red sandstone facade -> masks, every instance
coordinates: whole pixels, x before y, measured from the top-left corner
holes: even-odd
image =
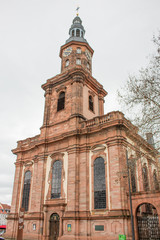
[[[72,32],[70,41],[61,47],[60,54],[62,61],[61,73],[53,78],[49,79],[42,87],[45,92],[45,100],[44,119],[40,134],[34,137],[18,142],[17,148],[12,151],[17,155],[15,175],[11,209],[8,219],[6,237],[9,239],[16,239],[17,234],[19,209],[22,205],[23,199],[25,180],[25,172],[31,173],[28,208],[24,216],[24,222],[23,239],[30,240],[38,239],[49,240],[53,239],[66,240],[72,240],[76,239],[83,240],[117,240],[120,234],[126,235],[127,239],[131,239],[132,235],[131,228],[131,216],[128,193],[128,183],[126,159],[126,149],[128,152],[128,156],[134,167],[134,174],[132,188],[132,199],[135,230],[136,239],[139,239],[137,216],[142,210],[138,211],[139,207],[144,203],[149,203],[153,205],[158,217],[160,216],[160,199],[159,184],[155,185],[155,171],[157,174],[157,164],[156,153],[153,147],[138,135],[138,129],[127,120],[121,112],[112,112],[104,115],[104,98],[107,93],[99,82],[91,76],[91,72],[92,64],[91,60],[93,51],[87,42],[82,39],[74,38],[74,32]],[[95,182],[94,167],[95,160],[99,158],[104,159],[105,181],[105,207],[95,208],[95,190],[94,186]],[[53,173],[53,166],[56,161],[61,162],[61,168],[60,187],[61,191],[59,197],[52,197],[52,184],[54,184]],[[143,166],[147,171],[147,188],[144,182]],[[63,104],[58,108],[58,102],[63,92]],[[77,52],[77,48],[81,49]]]

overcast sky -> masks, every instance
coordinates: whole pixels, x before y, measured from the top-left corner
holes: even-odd
[[[137,73],[140,68],[146,65],[148,61],[147,56],[155,50],[152,41],[152,36],[158,32],[160,20],[160,0],[71,0],[0,0],[0,99],[0,110],[1,114],[0,121],[0,184],[0,202],[10,204],[11,200],[16,158],[12,153],[10,149],[16,148],[16,141],[35,136],[40,133],[39,129],[42,125],[44,106],[44,93],[40,86],[48,79],[60,73],[60,63],[59,52],[60,48],[68,38],[68,31],[76,14],[75,10],[78,4],[80,7],[80,14],[86,33],[85,37],[90,45],[94,49],[93,64],[93,75],[104,87],[107,91],[108,95],[105,100],[105,113],[111,111],[120,109],[116,99],[116,92],[125,82],[129,73]]]

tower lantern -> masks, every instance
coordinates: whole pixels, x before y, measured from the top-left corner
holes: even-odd
[[[82,24],[82,19],[78,16],[76,16],[73,20],[73,22],[69,30],[69,37],[66,41],[65,45],[62,46],[60,52],[60,56],[62,60],[61,65],[61,72],[64,72],[72,68],[81,68],[85,69],[88,73],[92,74],[92,62],[93,50],[89,45],[87,41],[84,37],[85,33],[85,30]]]

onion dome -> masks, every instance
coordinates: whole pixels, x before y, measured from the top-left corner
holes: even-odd
[[[77,16],[73,19],[73,23],[70,29],[69,28],[69,33],[70,37],[69,38],[66,42],[67,43],[73,41],[83,42],[87,42],[85,38],[84,40],[85,31],[84,28],[82,24],[82,21],[79,16]]]

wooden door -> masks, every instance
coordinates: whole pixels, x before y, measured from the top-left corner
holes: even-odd
[[[59,215],[54,213],[54,214],[51,215],[50,220],[50,238],[48,239],[53,240],[57,240],[59,235]]]

